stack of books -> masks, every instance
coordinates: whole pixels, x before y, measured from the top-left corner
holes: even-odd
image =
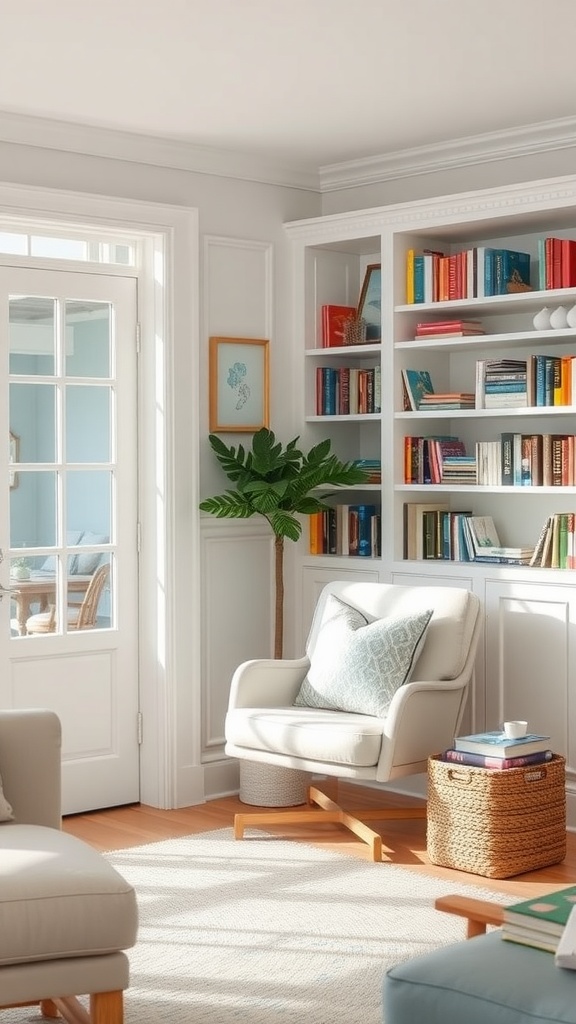
[[[527,360],[503,359],[478,360],[476,364],[476,386],[475,390],[476,408],[483,409],[510,407],[524,407],[528,406],[527,389]]]
[[[503,908],[502,939],[555,953],[561,937],[576,904],[576,886],[571,886],[540,897],[534,898]]]
[[[477,335],[483,335],[485,332],[479,320],[452,319],[441,321],[426,321],[417,324],[416,331],[416,339],[425,338],[436,339],[472,336]]]
[[[367,484],[381,484],[381,460],[368,458],[364,459],[353,459],[353,467],[364,469],[367,474],[366,481]]]
[[[518,738],[508,738],[503,731],[497,730],[455,738],[453,747],[445,751],[440,757],[443,761],[497,770],[504,770],[542,763],[552,759],[553,753],[550,748],[550,736],[537,734],[527,734]]]

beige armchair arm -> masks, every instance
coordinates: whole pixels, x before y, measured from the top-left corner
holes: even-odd
[[[5,797],[13,807],[16,823],[21,824],[35,824],[61,828],[61,727],[59,717],[49,710],[37,709],[0,710],[0,771]]]

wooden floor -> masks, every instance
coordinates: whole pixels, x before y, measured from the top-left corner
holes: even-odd
[[[236,795],[210,801],[204,804],[176,810],[161,810],[144,805],[133,805],[66,817],[63,824],[64,830],[79,837],[101,851],[109,851],[232,826],[235,812],[251,810]],[[430,863],[426,851],[426,827],[424,819],[390,821],[381,824],[371,821],[370,826],[384,837],[386,859],[407,869],[454,881],[455,893],[463,885],[469,884],[525,898],[576,883],[576,833],[567,833],[567,857],[562,864],[517,876],[513,879],[493,880],[476,875],[435,866]],[[260,828],[280,837],[315,845],[357,858],[369,859],[367,847],[346,830],[336,825],[323,824]],[[385,799],[374,791],[340,783],[337,792],[333,782],[322,787],[346,807],[406,805],[420,802],[416,799],[387,794]]]

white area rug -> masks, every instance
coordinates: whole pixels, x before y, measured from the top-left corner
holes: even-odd
[[[125,1024],[372,1024],[382,1024],[381,989],[386,967],[464,938],[464,921],[433,910],[435,897],[454,892],[496,900],[498,895],[483,889],[440,880],[384,863],[376,864],[253,832],[243,841],[235,841],[231,828],[152,844],[105,855],[136,888],[141,912],[138,945],[130,951],[131,985],[125,996]],[[33,1020],[31,1009],[2,1013],[3,1024]]]

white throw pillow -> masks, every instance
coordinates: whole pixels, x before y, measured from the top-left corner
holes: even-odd
[[[80,553],[76,556],[75,563],[71,571],[73,574],[84,575],[92,575],[101,562],[102,552],[90,552],[85,554]],[[85,532],[81,538],[80,545],[95,545],[107,543],[109,539],[107,535]]]
[[[14,819],[13,809],[4,796],[2,788],[2,781],[0,776],[0,822],[8,821]]]
[[[56,561],[56,556],[48,556],[40,567],[42,572],[49,572],[56,573],[57,564]],[[78,530],[67,532],[66,543],[69,547],[79,544],[84,531]],[[73,566],[77,556],[73,555],[70,560],[69,572],[74,572]]]
[[[333,595],[328,596],[322,623],[311,659],[311,666],[295,701],[296,705],[329,709],[384,717],[398,688],[409,680],[419,655],[433,610],[421,611],[412,615],[382,618],[369,622],[362,613],[341,601]]]

